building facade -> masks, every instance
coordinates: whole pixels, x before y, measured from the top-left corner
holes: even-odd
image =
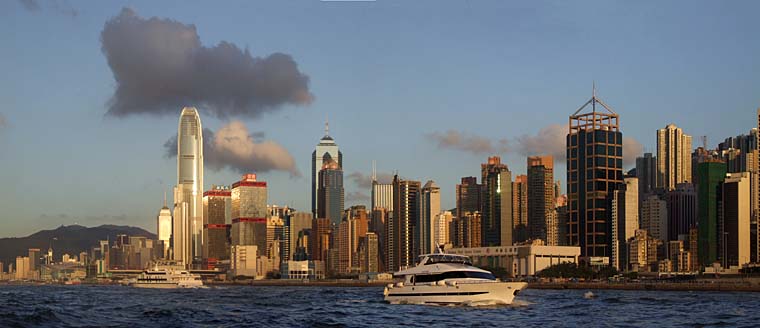
[[[697,212],[698,218],[698,237],[699,245],[698,249],[699,263],[703,266],[710,266],[718,260],[718,237],[719,233],[718,224],[718,218],[720,210],[718,201],[721,196],[720,190],[720,184],[724,180],[726,173],[726,164],[715,160],[708,160],[697,165],[697,176],[699,182],[697,186],[698,208]]]
[[[344,198],[345,196],[343,184],[343,171],[339,163],[331,158],[327,153],[323,158],[323,165],[318,174],[318,200],[317,202],[318,206],[317,217],[329,219],[331,223],[337,226],[340,224],[344,207]]]
[[[232,246],[253,245],[257,246],[257,256],[266,256],[267,248],[267,219],[268,215],[267,204],[267,183],[263,181],[257,181],[256,174],[245,174],[240,181],[233,183],[231,191],[231,215],[232,219],[231,236]]]
[[[174,189],[174,208],[172,238],[172,249],[174,259],[186,266],[190,266],[194,260],[200,259],[202,254],[202,215],[203,171],[203,141],[201,121],[197,110],[192,107],[184,107],[181,113],[178,127],[177,150],[177,184]]]
[[[421,183],[417,181],[404,180],[395,175],[393,180],[394,192],[393,229],[393,239],[394,255],[391,264],[394,272],[399,268],[413,265],[419,250],[415,249],[417,232],[420,212],[419,208]]]
[[[592,98],[588,101],[569,118],[569,132],[567,137],[568,225],[567,235],[569,245],[580,246],[582,256],[594,261],[609,258],[611,251],[611,215],[607,206],[611,192],[624,183],[622,170],[623,138],[620,128],[618,114],[598,98],[593,92]]]
[[[421,193],[420,214],[418,241],[419,254],[429,254],[436,248],[436,241],[435,236],[437,216],[441,212],[440,197],[440,188],[434,181],[430,180],[422,187]]]
[[[481,164],[481,168],[483,187],[482,200],[483,204],[482,221],[482,246],[508,246],[513,244],[512,232],[513,228],[512,193],[512,186],[511,173],[506,164],[502,164],[499,156],[488,157],[487,163]]]
[[[663,129],[657,130],[657,187],[666,190],[674,190],[679,183],[688,183],[692,182],[691,177],[692,170],[691,165],[692,137],[683,133],[682,129],[673,124],[669,124]]]
[[[549,241],[547,238],[547,231],[555,222],[547,223],[552,216],[555,198],[554,193],[553,156],[529,156],[527,160],[528,198],[528,217],[529,239],[540,239],[553,246],[557,245],[557,239]]]
[[[329,126],[327,122],[325,124],[325,136],[321,139],[312,155],[312,175],[311,179],[312,189],[312,214],[314,218],[318,217],[319,209],[318,199],[319,179],[318,175],[323,166],[326,155],[327,156],[337,162],[338,166],[342,168],[343,167],[342,154],[339,150],[339,148],[335,141],[329,134]]]
[[[512,199],[513,203],[512,207],[513,213],[513,241],[516,243],[527,241],[528,237],[528,175],[517,175],[514,182],[512,184]]]

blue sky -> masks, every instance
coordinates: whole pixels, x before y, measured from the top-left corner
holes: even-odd
[[[369,174],[373,158],[381,172],[398,171],[403,176],[424,181],[432,178],[442,187],[442,206],[454,207],[454,186],[462,176],[479,175],[479,166],[489,154],[439,148],[428,135],[449,130],[493,140],[508,139],[510,151],[497,150],[515,174],[525,173],[525,157],[518,149],[522,135],[542,140],[537,131],[553,124],[566,125],[569,116],[590,97],[592,80],[596,82],[598,95],[620,114],[623,133],[654,152],[655,130],[673,122],[695,137],[707,135],[711,147],[724,138],[746,132],[755,125],[754,112],[760,105],[760,70],[757,14],[760,4],[750,1],[588,1],[524,2],[502,1],[413,1],[337,2],[303,1],[273,2],[244,1],[215,3],[132,1],[85,2],[56,0],[38,2],[30,9],[15,1],[0,1],[0,114],[5,119],[0,128],[0,237],[19,236],[65,224],[128,224],[155,230],[155,216],[176,178],[176,161],[165,157],[163,143],[176,132],[178,116],[106,116],[107,104],[117,85],[101,48],[100,34],[106,22],[128,6],[142,18],[159,17],[195,25],[202,45],[212,47],[225,40],[262,57],[279,51],[292,56],[301,72],[310,77],[309,91],[316,97],[310,105],[286,105],[256,118],[233,117],[289,151],[303,177],[276,170],[258,174],[270,184],[270,202],[309,211],[310,155],[323,132],[324,117],[329,116],[331,132],[344,154],[344,171]],[[239,171],[206,171],[205,184],[229,184],[239,179]],[[201,117],[205,127],[217,130],[229,122],[207,115]],[[369,193],[347,179],[346,192]],[[555,176],[564,176],[564,164],[557,162]]]

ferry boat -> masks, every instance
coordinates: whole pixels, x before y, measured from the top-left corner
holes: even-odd
[[[130,281],[129,285],[133,287],[144,288],[199,288],[203,287],[203,283],[199,275],[192,274],[188,271],[169,268],[163,268],[155,267],[152,269],[146,270],[136,278]]]
[[[491,272],[473,266],[469,257],[455,254],[445,254],[438,249],[436,253],[419,256],[416,266],[395,273],[394,276],[403,277],[403,281],[387,285],[384,291],[384,300],[392,304],[455,304],[478,305],[511,304],[518,293],[527,287],[527,282],[503,282],[495,278]]]

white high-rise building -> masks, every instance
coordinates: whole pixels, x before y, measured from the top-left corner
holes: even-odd
[[[634,237],[636,230],[639,230],[639,199],[638,186],[639,180],[635,177],[625,177],[624,179],[626,187],[625,198],[625,222],[624,241]]]
[[[203,142],[201,121],[197,110],[192,107],[185,107],[182,111],[179,122],[177,144],[177,171],[178,177],[177,184],[174,189],[174,211],[172,239],[173,258],[186,266],[190,265],[195,258],[200,258],[202,254],[202,219],[203,205],[202,201],[203,185]]]
[[[691,155],[692,151],[692,137],[683,133],[682,129],[673,124],[669,124],[663,129],[657,130],[657,175],[656,184],[658,188],[663,188],[666,190],[671,190],[675,189],[677,184],[682,183],[692,183]]]
[[[329,126],[327,121],[325,124],[325,136],[320,141],[312,155],[312,214],[314,218],[318,218],[318,203],[317,199],[318,189],[318,175],[323,166],[324,157],[327,155],[332,159],[337,161],[338,167],[343,168],[342,158],[342,154],[339,149],[333,138],[329,136]]]
[[[440,189],[434,181],[430,180],[422,187],[422,195],[420,207],[420,221],[417,227],[419,231],[418,236],[418,244],[419,254],[429,254],[436,248],[435,231],[434,233],[436,217],[440,212]]]
[[[167,207],[166,194],[164,196],[164,205],[159,212],[157,218],[157,228],[156,233],[158,240],[163,241],[163,257],[166,258],[172,234],[172,214],[171,210]]]
[[[453,216],[452,212],[448,211],[444,211],[439,214],[435,217],[437,218],[434,225],[434,234],[433,241],[439,245],[443,246],[447,244],[451,244],[450,235],[450,225],[453,220]]]

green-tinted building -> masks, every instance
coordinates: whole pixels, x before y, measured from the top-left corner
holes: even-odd
[[[718,223],[719,207],[718,201],[721,196],[719,190],[720,183],[724,180],[727,172],[727,168],[725,163],[715,161],[701,162],[697,166],[697,174],[699,183],[698,188],[698,252],[699,262],[704,267],[718,260]]]

